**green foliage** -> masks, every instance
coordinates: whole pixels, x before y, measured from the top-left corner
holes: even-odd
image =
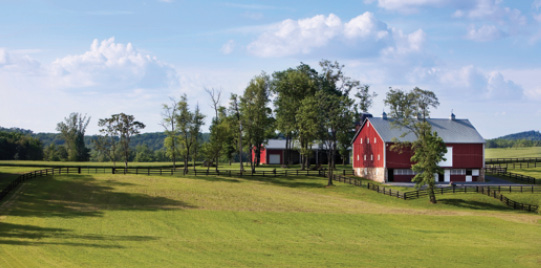
[[[415,154],[410,158],[413,163],[412,170],[417,173],[412,181],[416,183],[416,188],[418,189],[427,184],[428,188],[433,190],[434,188],[435,179],[434,178],[435,174],[442,174],[443,170],[438,165],[438,163],[445,160],[444,156],[447,151],[445,144],[442,139],[438,136],[437,132],[431,132],[431,126],[426,122],[421,122],[422,126],[419,126],[424,129],[417,141],[414,142],[412,148]]]
[[[421,187],[427,184],[431,203],[436,203],[434,192],[435,175],[442,172],[437,165],[443,158],[443,156],[447,150],[441,138],[431,131],[431,126],[426,120],[429,116],[431,107],[437,107],[439,102],[436,96],[433,92],[420,89],[416,87],[412,91],[406,92],[399,90],[395,90],[391,88],[386,97],[385,102],[390,108],[390,116],[393,118],[391,122],[392,126],[406,129],[402,136],[406,136],[411,131],[418,139],[411,145],[414,152],[412,159],[415,163],[412,168],[417,174],[414,178],[417,187]],[[400,151],[405,146],[409,146],[409,143],[402,143],[398,142],[396,146],[390,149]]]
[[[0,131],[0,160],[39,160],[43,159],[43,151],[42,144],[39,140],[28,135],[17,132],[10,132]]]
[[[90,157],[90,150],[86,147],[84,139],[86,129],[90,121],[90,117],[88,118],[78,113],[71,113],[68,117],[64,118],[64,122],[58,122],[56,130],[60,132],[61,137],[64,139],[68,154],[68,161],[89,161]]]
[[[183,95],[178,103],[178,109],[179,113],[175,117],[177,128],[181,138],[181,154],[184,159],[184,170],[187,174],[188,170],[188,162],[191,156],[194,162],[195,162],[199,142],[198,138],[200,133],[201,126],[205,123],[203,121],[205,116],[201,114],[198,105],[193,113],[189,109],[186,95]]]
[[[269,100],[269,77],[263,73],[262,74],[253,78],[245,90],[240,102],[240,110],[243,129],[245,136],[245,140],[251,153],[252,148],[255,151],[256,159],[251,165],[252,171],[255,171],[255,167],[259,165],[260,160],[259,158],[263,143],[274,133],[274,119],[272,116],[272,111],[268,106]]]
[[[134,161],[139,162],[151,162],[155,161],[154,154],[154,152],[150,150],[150,149],[148,146],[144,145],[138,145],[136,148],[135,156]]]

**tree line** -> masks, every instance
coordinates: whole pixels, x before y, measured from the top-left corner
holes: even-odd
[[[163,157],[169,158],[177,169],[177,161],[182,161],[182,167],[185,173],[189,173],[189,161],[195,169],[197,160],[203,160],[207,167],[215,166],[218,171],[220,158],[232,159],[236,156],[240,163],[240,169],[245,170],[243,156],[248,155],[250,171],[254,172],[261,162],[260,154],[266,141],[280,133],[286,140],[286,155],[293,149],[298,150],[301,156],[301,169],[308,169],[313,143],[322,143],[327,154],[328,184],[332,185],[335,154],[341,154],[343,158],[347,157],[354,131],[354,123],[360,114],[368,111],[376,94],[367,86],[345,75],[344,65],[326,60],[321,60],[318,71],[303,62],[297,67],[275,72],[271,76],[261,72],[250,80],[242,95],[230,94],[228,105],[221,105],[222,98],[220,90],[206,89],[210,105],[214,112],[209,128],[210,134],[207,143],[201,140],[201,131],[206,115],[202,114],[198,105],[192,108],[185,94],[178,99],[171,98],[169,103],[162,105],[162,125],[165,133]],[[411,146],[415,152],[412,161],[416,163],[412,168],[417,174],[414,179],[418,186],[428,184],[431,191],[434,186],[434,174],[442,171],[436,164],[442,159],[446,149],[442,140],[426,121],[431,107],[436,108],[440,103],[433,92],[415,88],[409,92],[390,88],[384,103],[389,106],[394,125],[417,135],[417,142],[396,145],[395,150],[401,150],[400,146]],[[134,154],[130,146],[131,139],[145,128],[145,124],[136,120],[133,115],[118,113],[98,120],[100,135],[93,139],[94,156],[110,161],[123,161],[126,169]],[[64,142],[64,146],[50,145],[42,152],[46,159],[63,159],[73,161],[90,161],[91,153],[84,141],[85,131],[91,118],[78,113],[72,113],[56,126]],[[149,147],[137,147],[136,158],[152,157]],[[290,158],[288,154],[285,158],[285,165],[291,165]],[[21,153],[19,159],[28,156]],[[436,202],[431,194],[431,201]]]

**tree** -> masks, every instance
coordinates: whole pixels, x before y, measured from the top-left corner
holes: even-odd
[[[352,131],[353,121],[353,114],[352,110],[354,102],[349,96],[350,91],[360,87],[360,82],[352,79],[344,75],[343,70],[344,66],[336,62],[333,63],[327,60],[322,60],[320,63],[322,70],[319,76],[320,84],[320,91],[317,92],[316,97],[318,100],[318,107],[320,112],[319,127],[319,137],[324,144],[327,150],[328,164],[328,185],[332,185],[333,170],[335,166],[334,160],[338,142],[338,137]]]
[[[359,100],[359,106],[358,106],[362,113],[363,112],[368,112],[369,109],[372,105],[372,100],[378,95],[374,92],[370,93],[370,89],[369,85],[364,85],[362,86],[358,86],[357,88],[357,92],[355,95]]]
[[[260,165],[260,155],[263,143],[271,136],[274,129],[273,125],[274,121],[271,115],[272,111],[268,106],[269,100],[269,77],[263,73],[262,74],[253,78],[250,82],[244,93],[240,103],[240,109],[242,117],[242,124],[245,131],[247,140],[249,147],[249,152],[255,151],[255,161],[251,160],[251,168],[252,172],[255,172],[255,167]]]
[[[179,136],[177,122],[175,119],[178,115],[178,103],[175,99],[171,98],[171,106],[166,105],[168,104],[163,104],[163,110],[162,114],[164,118],[163,117],[162,125],[165,130],[166,137],[164,140],[164,147],[166,148],[166,152],[167,156],[169,156],[173,163],[173,169],[176,169],[176,157],[180,153],[178,148],[179,142]]]
[[[135,121],[134,115],[127,115],[123,113],[111,115],[112,118],[100,119],[98,125],[104,127],[99,131],[106,134],[105,138],[99,140],[98,145],[104,147],[103,151],[106,152],[114,159],[114,155],[116,144],[116,137],[118,137],[118,142],[125,164],[125,172],[128,168],[128,163],[130,156],[130,141],[132,136],[140,133],[140,129],[144,129],[145,125],[139,121]]]
[[[154,153],[146,144],[143,144],[136,146],[136,152],[134,161],[139,162],[152,162],[155,160],[154,157]]]
[[[337,150],[338,136],[351,131],[353,123],[353,111],[352,113],[353,100],[346,95],[340,96],[329,91],[320,91],[315,95],[318,100],[319,120],[319,133],[318,135],[327,150],[328,166],[328,186],[333,185],[332,181],[333,171],[335,167],[334,159]]]
[[[195,162],[196,158],[192,154],[197,151],[196,149],[198,141],[198,136],[200,132],[200,129],[203,124],[204,115],[201,114],[198,105],[194,112],[190,112],[188,104],[186,95],[183,95],[178,103],[178,113],[175,118],[181,138],[182,150],[181,152],[184,158],[184,174],[188,173],[188,162],[191,155],[194,163],[194,170],[195,168]]]
[[[317,138],[318,130],[318,117],[319,113],[318,108],[318,100],[314,96],[310,96],[303,99],[296,113],[296,129],[298,130],[298,134],[300,146],[301,162],[301,170],[306,170],[309,166],[309,158],[312,154],[311,145],[312,147],[313,141]]]
[[[90,157],[89,150],[85,145],[84,140],[84,136],[87,125],[88,126],[90,119],[78,113],[71,113],[68,117],[64,118],[64,122],[58,123],[56,130],[60,132],[61,136],[65,141],[68,153],[68,161],[88,161]]]
[[[434,175],[441,173],[441,168],[438,167],[438,163],[443,160],[447,150],[443,141],[436,133],[431,131],[431,126],[427,120],[429,117],[431,107],[435,108],[440,104],[434,92],[426,91],[416,87],[411,92],[405,92],[401,90],[396,90],[391,88],[386,97],[385,102],[390,108],[389,116],[394,119],[391,122],[391,126],[406,129],[401,137],[405,137],[408,133],[412,133],[416,136],[417,140],[413,142],[402,142],[397,139],[396,146],[391,147],[391,150],[400,151],[405,147],[411,147],[414,153],[411,159],[414,164],[412,168],[417,174],[413,180],[416,184],[417,189],[427,184],[431,204],[436,202],[434,187],[435,184]]]
[[[99,153],[113,162],[113,167],[116,167],[117,153],[117,148],[119,141],[119,133],[117,130],[116,125],[118,124],[117,119],[119,118],[113,115],[111,118],[99,119],[98,126],[102,128],[98,131],[104,135],[100,135],[97,139],[93,141],[95,148]]]
[[[242,158],[242,151],[243,147],[242,140],[243,132],[240,108],[239,99],[236,94],[231,94],[230,101],[229,110],[232,129],[231,133],[233,145],[238,152],[240,168],[240,171],[244,171],[244,168]],[[238,127],[232,127],[236,125]]]
[[[210,146],[206,148],[207,152],[205,153],[213,157],[210,159],[211,163],[215,162],[216,171],[218,172],[219,158],[222,153],[223,146],[225,141],[226,135],[225,131],[227,131],[225,118],[226,116],[225,112],[225,108],[219,106],[219,103],[221,95],[221,91],[215,91],[215,89],[210,90],[208,89],[204,89],[209,95],[211,99],[211,106],[215,112],[215,117],[213,117],[211,125],[209,129],[210,133],[210,141],[209,139]]]
[[[273,79],[271,85],[271,90],[275,95],[274,104],[275,108],[276,124],[277,130],[285,135],[286,139],[286,157],[285,162],[286,166],[290,164],[289,150],[291,147],[292,139],[299,135],[299,129],[296,121],[302,101],[307,97],[313,96],[317,90],[317,72],[308,65],[302,63],[295,69],[290,69],[283,71],[273,73]],[[301,153],[311,151],[306,147],[301,147],[308,144],[305,143],[300,146]],[[307,139],[299,137],[299,139]]]

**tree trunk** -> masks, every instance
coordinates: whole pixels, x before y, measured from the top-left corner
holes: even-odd
[[[435,204],[437,203],[435,194],[433,185],[429,185],[428,189],[430,201],[430,203]]]
[[[332,155],[332,151],[331,149],[327,151],[328,161],[328,186],[332,186],[333,184],[332,178],[333,174],[332,160],[331,159]]]

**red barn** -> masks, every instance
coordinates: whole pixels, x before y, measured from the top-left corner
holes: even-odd
[[[407,130],[391,126],[392,118],[386,118],[385,112],[381,118],[376,118],[369,115],[364,120],[354,136],[352,144],[353,150],[353,168],[356,175],[380,182],[410,182],[415,175],[411,168],[412,164],[410,160],[413,152],[406,149],[400,153],[389,149],[396,141],[405,142],[412,142],[416,140],[415,135],[410,132],[406,136],[401,137]],[[484,181],[484,151],[485,141],[473,126],[467,119],[456,119],[453,114],[450,119],[427,119],[433,128],[444,141],[447,147],[446,160],[438,165],[444,169],[443,174],[435,174],[436,182],[459,182]]]

